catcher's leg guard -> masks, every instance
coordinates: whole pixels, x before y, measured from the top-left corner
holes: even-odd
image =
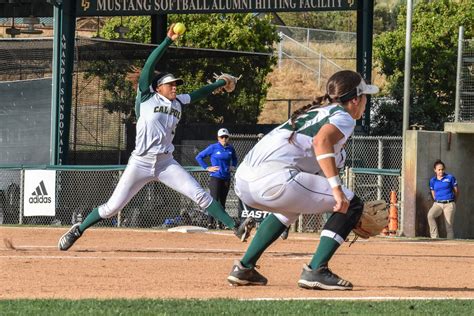
[[[343,242],[358,222],[362,214],[364,204],[362,200],[356,196],[349,202],[350,204],[348,210],[345,214],[337,212],[334,212],[323,227],[323,230],[329,231],[338,235],[342,238]]]

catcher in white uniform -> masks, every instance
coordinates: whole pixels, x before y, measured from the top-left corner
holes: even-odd
[[[216,81],[188,94],[176,94],[177,85],[183,85],[183,80],[175,77],[169,73],[162,73],[154,75],[155,66],[169,45],[180,36],[173,31],[173,24],[168,31],[166,39],[150,54],[140,74],[135,110],[137,118],[136,146],[129,160],[128,164],[111,197],[106,203],[92,210],[83,222],[73,225],[60,239],[58,244],[59,250],[66,250],[70,248],[86,229],[105,218],[109,218],[117,214],[138,192],[144,185],[152,181],[159,181],[171,188],[188,197],[214,217],[233,230],[235,235],[243,241],[247,238],[253,225],[252,219],[244,221],[240,226],[225,211],[219,202],[213,200],[209,193],[202,188],[198,182],[175,161],[172,154],[174,149],[172,142],[175,133],[175,129],[181,117],[182,108],[187,104],[195,102],[209,95],[223,89],[229,92],[233,90],[238,79],[228,74],[216,75]]]
[[[353,132],[356,120],[362,116],[365,110],[367,99],[366,94],[374,94],[379,91],[378,87],[366,84],[362,77],[356,72],[346,70],[335,73],[328,81],[325,95],[318,98],[312,103],[294,112],[289,120],[268,134],[248,153],[236,172],[235,179],[235,190],[240,199],[246,204],[258,209],[272,212],[261,224],[242,259],[236,260],[227,281],[232,285],[266,285],[267,279],[255,270],[257,261],[263,253],[300,214],[317,214],[333,210],[333,213],[322,230],[319,246],[310,263],[304,266],[298,285],[307,289],[344,290],[352,289],[352,284],[331,272],[328,267],[329,260],[359,221],[365,204],[348,189],[342,186],[336,165],[336,157],[340,154],[344,144]]]

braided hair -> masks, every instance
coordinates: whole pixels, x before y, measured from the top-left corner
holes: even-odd
[[[356,72],[349,70],[344,70],[334,73],[328,80],[326,87],[326,93],[322,96],[317,97],[309,104],[299,109],[294,111],[290,117],[290,121],[293,131],[288,139],[289,143],[293,143],[293,139],[296,132],[296,122],[298,118],[309,111],[329,104],[337,103],[344,106],[350,100],[357,96],[354,92],[363,78]]]

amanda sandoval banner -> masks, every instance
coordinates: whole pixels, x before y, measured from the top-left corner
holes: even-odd
[[[81,0],[77,2],[76,13],[77,16],[114,16],[166,14],[173,13],[185,14],[190,13],[232,13],[255,12],[268,12],[317,11],[330,11],[357,10],[359,0]]]

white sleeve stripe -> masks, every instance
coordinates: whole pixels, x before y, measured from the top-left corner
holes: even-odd
[[[332,158],[330,157],[334,158],[336,157],[335,153],[329,153],[325,154],[319,155],[316,157],[318,161],[329,158]]]

